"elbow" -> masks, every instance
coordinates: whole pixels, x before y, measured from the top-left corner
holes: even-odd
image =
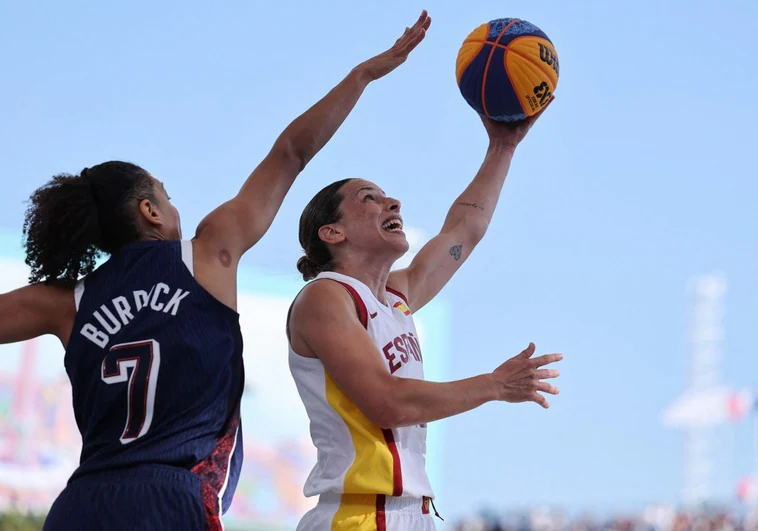
[[[399,426],[400,425],[397,420],[397,415],[390,411],[385,411],[381,412],[378,412],[369,419],[380,428],[384,430],[385,429],[391,429]]]
[[[468,240],[471,247],[476,246],[484,237],[488,229],[490,220],[484,217],[469,217],[463,221],[463,231],[466,235],[466,239]]]
[[[417,411],[418,407],[412,397],[408,392],[408,384],[413,384],[410,379],[400,378],[384,374],[381,379],[373,383],[368,381],[362,388],[357,405],[366,418],[381,429],[389,429],[416,424],[417,418],[421,416],[421,412]]]
[[[310,159],[308,153],[308,149],[294,138],[289,136],[282,135],[276,142],[272,150],[272,154],[280,163],[284,167],[290,167],[295,168],[297,172],[302,171]]]
[[[368,419],[382,429],[391,429],[412,424],[412,413],[408,407],[397,401],[388,398],[377,401],[370,409],[366,415]]]

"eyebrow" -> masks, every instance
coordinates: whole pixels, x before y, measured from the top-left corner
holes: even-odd
[[[381,194],[386,195],[384,192],[373,187],[367,186],[365,186],[361,188],[356,192],[356,195],[363,191],[367,191],[380,192]]]

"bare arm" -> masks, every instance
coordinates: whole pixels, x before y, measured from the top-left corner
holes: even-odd
[[[236,196],[219,207],[202,220],[197,230],[196,238],[202,240],[214,240],[215,246],[226,249],[237,259],[262,237],[270,226],[292,184],[307,164],[331,138],[353,109],[369,82],[367,74],[359,69],[355,69],[321,100],[291,123],[279,136],[268,154],[249,176]]]
[[[318,357],[333,380],[371,421],[383,428],[420,424],[453,416],[476,408],[487,402],[495,400],[519,401],[530,400],[546,404],[536,390],[551,392],[553,387],[536,379],[558,376],[556,371],[536,371],[535,367],[551,361],[515,357],[492,373],[446,383],[439,383],[393,376],[387,370],[381,354],[358,319],[353,299],[339,284],[329,281],[316,281],[305,288],[295,303],[290,320],[291,341],[294,350],[300,354]]]
[[[67,343],[76,314],[73,290],[69,288],[48,284],[40,283],[28,286],[0,295],[0,340],[0,344],[23,341],[48,334],[56,335],[65,346]]]
[[[406,294],[412,311],[418,311],[437,295],[462,265],[485,234],[495,211],[516,147],[539,115],[513,126],[496,123],[483,118],[490,139],[485,158],[479,170],[472,181],[450,208],[440,233],[426,244],[414,258],[408,268],[392,272],[388,281],[388,285]]]
[[[431,20],[424,11],[417,22],[387,51],[363,63],[356,68],[321,100],[291,123],[276,140],[270,152],[250,175],[237,195],[209,214],[198,226],[196,237],[199,241],[211,240],[211,247],[226,250],[234,262],[263,236],[270,226],[284,199],[296,178],[313,157],[325,146],[345,120],[370,82],[387,74],[405,61],[408,55],[422,40]]]

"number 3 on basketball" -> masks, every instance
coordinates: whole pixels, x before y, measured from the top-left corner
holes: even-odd
[[[552,94],[549,87],[547,83],[543,81],[540,85],[534,87],[533,91],[536,97],[541,99],[539,103],[541,107],[545,105],[549,100],[549,99]]]
[[[153,415],[155,393],[160,363],[160,347],[158,342],[154,340],[139,341],[114,345],[104,358],[101,369],[101,379],[107,384],[127,383],[127,416],[124,430],[119,440],[123,444],[129,443],[146,434],[150,427]]]

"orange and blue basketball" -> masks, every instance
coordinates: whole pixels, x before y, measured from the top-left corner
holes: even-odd
[[[559,75],[559,65],[557,52],[548,36],[536,26],[526,21],[515,18],[502,18],[483,24],[474,30],[465,40],[459,52],[456,63],[456,76],[461,93],[470,106],[480,114],[498,121],[511,122],[522,120],[535,114],[549,102],[557,86]]]

